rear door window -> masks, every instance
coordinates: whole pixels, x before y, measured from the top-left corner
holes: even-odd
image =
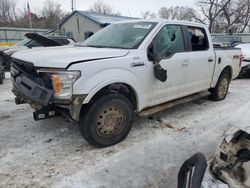
[[[208,38],[206,32],[204,28],[194,27],[188,27],[189,38],[191,45],[191,50],[194,51],[204,51],[209,49],[209,45]]]

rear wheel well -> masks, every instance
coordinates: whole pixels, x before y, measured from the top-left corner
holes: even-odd
[[[90,103],[92,103],[98,99],[99,98],[109,93],[117,93],[127,97],[136,111],[138,106],[137,101],[137,97],[136,93],[132,87],[127,84],[123,83],[113,83],[115,84],[111,84],[103,88],[95,94],[93,98],[91,99]]]
[[[221,74],[221,75],[225,73],[229,73],[228,74],[230,78],[231,81],[233,74],[232,67],[228,66],[226,66],[223,70]]]

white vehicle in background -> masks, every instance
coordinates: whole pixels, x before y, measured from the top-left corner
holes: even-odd
[[[242,51],[243,57],[242,64],[242,68],[240,73],[240,77],[246,77],[250,78],[250,43],[244,43],[246,44],[241,44],[236,46],[236,48],[240,48]]]
[[[18,43],[14,46],[11,46],[7,48],[0,49],[0,57],[4,59],[5,62],[4,63],[8,65],[12,55],[16,52],[25,50],[29,49],[45,47],[59,46],[70,45],[74,45],[75,43],[76,42],[72,39],[68,37],[64,36],[57,36],[51,35],[53,36],[47,35],[43,35],[36,33],[28,33],[26,34],[25,35],[26,39],[23,40]]]
[[[132,20],[113,24],[98,32],[84,42],[68,47],[54,47],[45,49],[36,49],[14,53],[11,70],[12,81],[14,86],[13,91],[16,96],[16,104],[28,103],[35,110],[34,115],[35,120],[39,120],[49,118],[58,114],[67,114],[80,125],[80,131],[85,139],[91,144],[100,147],[105,147],[113,145],[123,140],[129,133],[134,121],[134,113],[145,114],[154,113],[164,109],[161,105],[167,102],[205,91],[210,90],[212,100],[220,101],[226,98],[231,80],[237,77],[241,68],[241,49],[214,49],[211,37],[206,26],[197,23],[176,21],[158,20]]]
[[[5,77],[5,71],[10,69],[10,65],[11,57],[16,52],[34,48],[48,47],[55,46],[72,45],[76,44],[74,40],[68,37],[64,36],[56,36],[52,35],[52,36],[41,35],[37,33],[28,33],[24,36],[27,38],[19,42],[14,46],[4,47],[0,48],[0,84],[2,84]]]

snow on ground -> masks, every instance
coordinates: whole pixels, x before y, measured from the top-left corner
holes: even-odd
[[[229,95],[225,101],[219,102],[214,102],[210,101],[205,98],[170,109],[156,115],[152,119],[144,118],[137,118],[131,133],[125,141],[115,146],[103,149],[97,149],[91,146],[81,137],[76,124],[67,121],[62,118],[57,118],[36,122],[32,119],[32,111],[28,105],[15,106],[14,101],[14,97],[11,92],[11,84],[9,77],[0,88],[0,187],[76,187],[113,188],[142,187],[146,188],[155,187],[163,187],[174,188],[177,184],[177,174],[180,167],[184,161],[196,152],[202,152],[208,157],[212,155],[220,141],[220,138],[224,131],[228,129],[230,122],[230,118],[236,111],[250,100],[250,80],[237,80],[232,82]]]

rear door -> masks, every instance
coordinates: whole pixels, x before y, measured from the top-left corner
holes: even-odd
[[[187,59],[185,81],[185,86],[184,90],[186,94],[190,94],[210,88],[214,71],[215,63],[216,62],[214,49],[208,38],[207,32],[204,28],[200,27],[188,26],[184,26],[184,35],[187,42],[189,46],[189,51],[187,56],[186,57]]]

